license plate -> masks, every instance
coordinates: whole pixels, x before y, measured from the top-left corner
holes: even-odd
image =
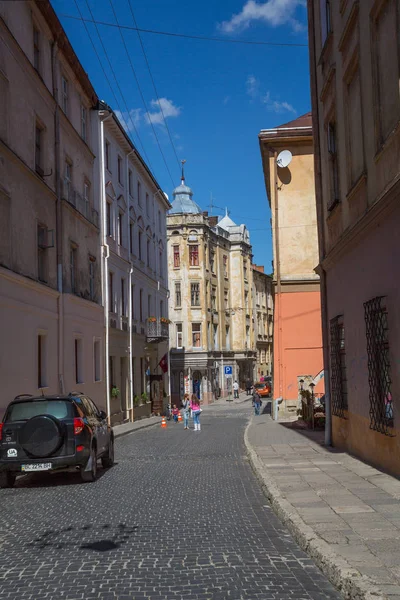
[[[49,463],[35,463],[37,464],[33,464],[21,465],[21,472],[25,472],[46,471],[51,469],[53,464]]]

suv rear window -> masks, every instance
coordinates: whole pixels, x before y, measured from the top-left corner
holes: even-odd
[[[37,401],[20,402],[11,405],[8,409],[5,420],[8,422],[27,420],[38,415],[50,415],[58,419],[71,418],[74,416],[74,411],[72,403],[62,400],[39,400]]]
[[[261,389],[265,387],[265,384],[263,383],[258,383],[253,386],[257,389]]]

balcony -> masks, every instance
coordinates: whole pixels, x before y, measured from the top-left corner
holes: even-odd
[[[150,317],[147,322],[147,327],[146,338],[148,343],[159,343],[165,341],[169,339],[169,323],[170,323],[168,319],[159,319]]]
[[[91,223],[98,228],[99,226],[99,212],[90,206],[90,202],[83,197],[78,191],[73,188],[71,183],[66,180],[61,180],[61,193],[62,199],[66,201],[71,205],[82,215]]]

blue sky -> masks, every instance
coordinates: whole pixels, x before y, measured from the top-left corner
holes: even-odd
[[[186,182],[193,188],[195,201],[205,210],[209,209],[211,192],[216,206],[228,207],[233,221],[247,224],[250,231],[255,263],[265,265],[267,273],[271,271],[272,250],[269,208],[265,188],[258,142],[258,131],[292,120],[310,110],[308,62],[307,47],[282,47],[235,44],[196,40],[142,33],[142,39],[163,109],[179,159],[186,159]],[[173,0],[130,0],[138,26],[142,28],[205,36],[279,43],[307,44],[306,0],[206,0],[186,3]],[[179,185],[179,168],[160,111],[136,31],[124,30],[123,34],[147,107],[146,111],[117,28],[97,25],[115,72],[131,118],[126,120],[139,151],[144,153],[133,129],[134,122],[158,182],[171,198],[173,186],[149,122],[153,124],[175,185]],[[62,15],[80,16],[75,0],[51,0],[73,45],[99,96],[117,110],[116,103],[82,23]],[[83,17],[91,19],[87,1],[96,20],[116,23],[110,0],[76,0]],[[93,24],[89,23],[88,27],[123,113],[126,107],[116,86]],[[120,24],[134,26],[128,0],[112,0]],[[214,209],[213,214],[222,213],[221,209]]]

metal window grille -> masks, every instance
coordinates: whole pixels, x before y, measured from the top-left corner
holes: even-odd
[[[332,405],[332,414],[345,419],[344,411],[348,409],[347,394],[347,382],[346,373],[345,350],[345,334],[344,325],[342,321],[342,317],[338,316],[330,321],[330,342],[331,364],[331,383]]]
[[[390,429],[394,426],[393,404],[392,402],[389,351],[388,330],[388,315],[384,297],[377,297],[363,304],[366,327],[367,346],[370,411],[370,428],[386,435],[394,435]]]

